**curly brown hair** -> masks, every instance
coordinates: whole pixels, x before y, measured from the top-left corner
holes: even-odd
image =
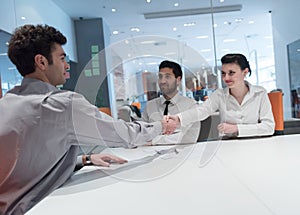
[[[60,32],[53,27],[46,25],[25,25],[16,29],[9,42],[8,51],[8,55],[10,59],[16,66],[20,74],[24,76],[31,73],[35,71],[35,63],[34,59],[37,54],[40,54],[47,58],[47,59],[51,65],[53,62],[51,54],[53,50],[56,43],[62,45],[66,44],[67,40],[65,36]]]

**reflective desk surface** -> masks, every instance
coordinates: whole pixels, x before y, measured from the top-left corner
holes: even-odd
[[[54,192],[29,211],[27,215],[80,214],[106,214],[113,215],[128,214],[132,215],[149,214],[175,214],[234,215],[298,215],[300,211],[300,135],[285,135],[264,138],[235,140],[214,141],[188,145],[140,147],[136,149],[110,149],[106,151],[115,154],[130,160],[127,164],[121,165],[113,164],[108,168],[89,166],[79,171],[61,188]]]

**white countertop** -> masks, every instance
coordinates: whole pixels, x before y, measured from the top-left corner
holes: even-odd
[[[26,215],[81,214],[107,214],[112,215],[128,214],[132,215],[149,214],[174,214],[234,215],[298,215],[300,211],[300,135],[287,135],[265,138],[258,138],[238,140],[214,141],[191,145],[181,146],[160,146],[142,147],[135,149],[112,149],[110,152],[130,160],[126,165],[113,165],[108,168],[92,167],[86,167],[76,173],[65,186],[54,192],[29,211]]]

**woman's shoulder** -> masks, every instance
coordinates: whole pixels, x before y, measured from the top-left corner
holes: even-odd
[[[249,85],[250,91],[253,91],[255,93],[267,93],[267,91],[263,86],[257,85],[253,85],[249,84],[248,87]]]

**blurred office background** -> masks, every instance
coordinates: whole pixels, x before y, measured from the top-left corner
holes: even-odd
[[[300,94],[300,77],[299,73],[300,55],[300,29],[295,22],[300,2],[296,0],[279,1],[239,0],[132,0],[125,1],[119,0],[44,0],[42,4],[39,0],[14,0],[10,1],[0,0],[1,4],[0,13],[0,62],[1,94],[3,95],[10,89],[21,82],[22,78],[6,55],[9,37],[15,28],[24,24],[46,24],[54,26],[67,36],[68,42],[65,48],[71,68],[69,72],[67,81],[61,88],[80,92],[92,103],[101,108],[106,108],[113,117],[117,117],[118,110],[122,105],[138,103],[142,112],[147,101],[158,96],[157,75],[159,63],[166,59],[178,62],[184,70],[184,76],[180,89],[180,93],[195,99],[200,103],[217,88],[223,86],[220,76],[220,58],[227,53],[243,53],[249,60],[253,74],[248,78],[249,82],[265,87],[268,92],[275,89],[283,90],[284,115],[285,119],[300,118],[299,102]]]

